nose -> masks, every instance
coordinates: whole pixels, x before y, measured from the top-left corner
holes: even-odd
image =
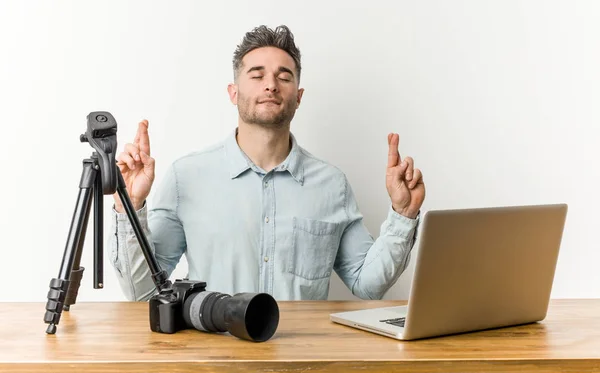
[[[275,77],[270,77],[269,79],[265,79],[265,91],[274,93],[279,91],[278,90],[276,79]]]

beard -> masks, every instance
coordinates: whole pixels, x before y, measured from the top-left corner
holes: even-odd
[[[279,105],[271,104],[259,104],[257,100],[240,94],[238,100],[238,110],[240,118],[246,123],[251,124],[255,124],[267,128],[275,129],[282,128],[289,125],[295,114],[295,100],[284,101],[283,99]]]

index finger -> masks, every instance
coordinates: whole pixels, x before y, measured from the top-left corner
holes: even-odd
[[[400,161],[400,155],[398,150],[399,140],[399,135],[394,133],[389,135],[388,136],[389,151],[388,152],[388,167],[395,167]]]
[[[140,150],[150,156],[150,143],[148,131],[148,126],[149,124],[147,120],[144,120],[139,123],[138,130],[135,137],[134,144],[138,145]]]

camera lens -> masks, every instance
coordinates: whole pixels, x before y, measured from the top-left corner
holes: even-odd
[[[211,332],[228,332],[239,338],[259,342],[269,340],[275,332],[279,322],[279,311],[277,303],[268,293],[241,293],[233,296],[217,292],[204,291],[190,295],[184,304],[183,317],[187,325],[202,331]]]

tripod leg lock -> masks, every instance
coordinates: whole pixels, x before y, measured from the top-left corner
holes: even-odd
[[[69,280],[70,284],[67,292],[66,297],[64,300],[64,306],[68,307],[76,303],[78,293],[83,275],[84,267],[79,268],[71,271],[71,275]]]
[[[45,323],[58,324],[60,319],[61,314],[66,296],[67,291],[69,287],[69,281],[54,278],[50,282],[50,289],[47,296],[48,300],[46,306],[46,312],[44,318]]]

